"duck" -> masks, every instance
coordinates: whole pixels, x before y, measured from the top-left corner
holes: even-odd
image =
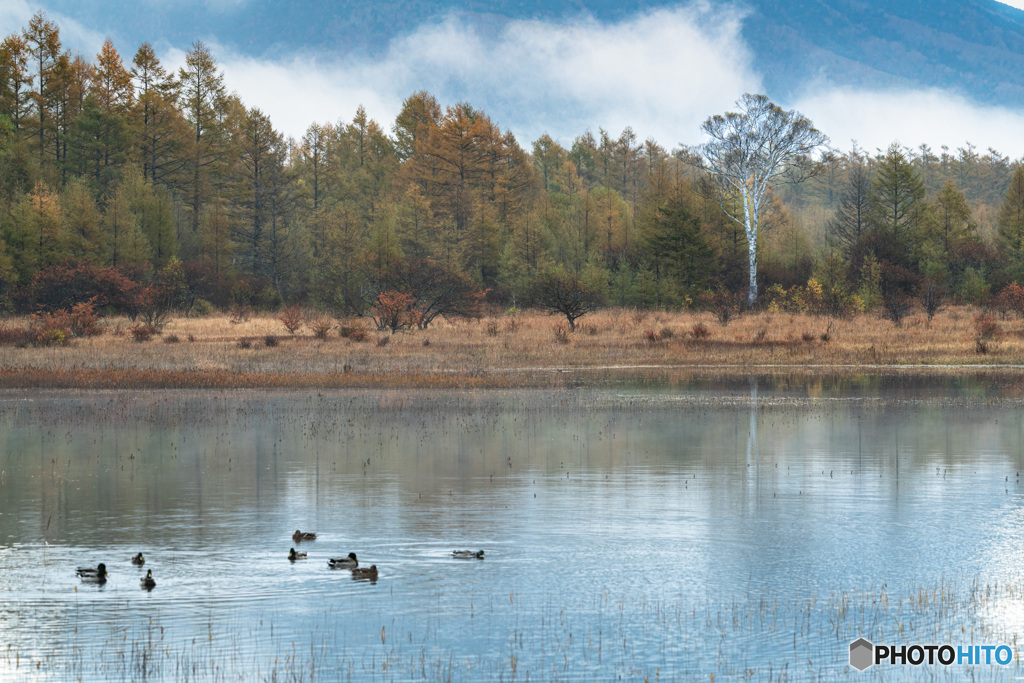
[[[329,559],[329,567],[334,568],[353,568],[358,567],[358,560],[356,555],[354,552],[347,555],[349,556],[342,558],[333,558]]]
[[[353,579],[365,579],[375,581],[378,577],[378,571],[376,565],[372,565],[368,568],[353,568],[351,571]]]
[[[288,557],[289,560],[293,562],[300,559],[307,559],[308,555],[306,552],[296,552],[294,548],[291,548]]]
[[[483,550],[476,551],[468,550],[456,550],[452,552],[452,557],[463,559],[485,559],[485,551]]]
[[[134,565],[141,566],[145,564],[145,558],[141,552],[131,558],[131,563]]]
[[[147,570],[147,575],[140,580],[141,587],[147,590],[150,590],[156,586],[156,583],[152,576],[152,570]]]
[[[311,541],[316,540],[317,536],[316,533],[310,532],[303,532],[297,529],[291,538],[297,543],[305,541]]]
[[[81,578],[84,582],[100,583],[101,584],[107,581],[108,574],[104,563],[99,563],[98,568],[78,568],[76,571],[77,576]]]

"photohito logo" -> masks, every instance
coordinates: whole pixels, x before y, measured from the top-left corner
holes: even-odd
[[[1007,645],[982,645],[954,646],[949,644],[939,645],[875,645],[864,638],[860,638],[850,643],[849,665],[859,671],[863,671],[874,665],[890,664],[904,666],[908,664],[914,666],[939,664],[945,666],[956,664],[963,665],[1009,665],[1013,658],[1013,650]]]

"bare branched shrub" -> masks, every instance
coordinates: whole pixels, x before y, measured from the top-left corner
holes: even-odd
[[[175,334],[169,334],[163,338],[164,343],[171,344],[178,343],[181,341],[179,336]]]
[[[229,310],[229,320],[231,324],[240,324],[248,322],[254,314],[254,309],[250,306],[236,306]]]
[[[146,323],[139,323],[130,327],[129,331],[135,342],[142,343],[150,341],[154,335],[159,334],[159,329],[154,325]]]
[[[279,342],[278,338],[274,335],[267,334],[263,339],[264,346],[268,348],[273,348],[278,346]]]
[[[710,334],[710,332],[706,325],[702,322],[698,322],[691,327],[691,335],[693,338],[698,340],[707,338]]]
[[[498,335],[500,331],[499,324],[497,320],[492,319],[487,321],[485,328],[485,331],[488,336],[494,337]]]
[[[312,331],[314,337],[321,340],[327,339],[329,332],[334,326],[334,320],[326,316],[320,316],[308,322],[309,329]]]
[[[1001,331],[1000,326],[992,314],[984,313],[978,313],[973,320],[973,324],[975,331],[975,349],[977,354],[986,354],[993,350],[995,346],[992,339]]]
[[[715,292],[704,293],[697,299],[702,308],[711,311],[722,326],[727,326],[732,319],[740,314],[743,300],[741,295],[722,290]]]
[[[885,294],[882,299],[882,305],[885,318],[891,321],[897,326],[901,325],[902,320],[909,314],[913,306],[913,300],[908,296],[899,292]]]
[[[1000,332],[1000,325],[992,314],[979,313],[973,320],[976,336],[981,339],[987,340],[992,338]]]
[[[829,318],[826,329],[820,336],[820,341],[827,343],[831,341],[834,337],[835,321],[833,318]]]
[[[13,327],[0,323],[0,345],[11,345],[20,348],[24,348],[35,341],[35,335],[31,329],[22,327]]]
[[[278,318],[285,327],[288,332],[293,335],[302,327],[304,320],[301,308],[299,304],[295,304],[286,308]]]

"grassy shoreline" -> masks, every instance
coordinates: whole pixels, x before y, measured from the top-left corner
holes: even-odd
[[[743,315],[722,326],[710,313],[656,312],[610,309],[582,318],[579,330],[566,334],[559,319],[532,312],[515,316],[496,315],[477,320],[440,321],[429,329],[390,334],[368,330],[363,341],[340,337],[337,329],[318,339],[305,328],[291,336],[273,314],[238,322],[223,316],[172,319],[160,335],[142,344],[133,340],[127,319],[104,319],[102,335],[73,340],[68,346],[38,347],[0,346],[0,388],[183,388],[192,389],[437,388],[452,389],[553,387],[597,381],[605,374],[639,373],[672,375],[819,374],[907,371],[950,374],[993,370],[1014,372],[1024,369],[1024,320],[998,319],[981,352],[975,320],[980,311],[970,307],[949,307],[928,322],[924,315],[907,317],[900,326],[868,314],[834,322],[820,316],[766,312]],[[5,326],[25,325],[27,320],[7,319]]]

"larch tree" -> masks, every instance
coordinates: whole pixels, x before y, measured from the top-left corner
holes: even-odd
[[[869,199],[868,223],[872,229],[889,237],[902,244],[915,237],[925,218],[926,204],[925,199],[926,191],[923,181],[904,151],[898,143],[894,143],[876,159],[876,170]]]
[[[35,271],[57,263],[68,255],[59,197],[43,182],[37,182],[31,192],[23,197],[13,208],[8,228],[4,237],[21,282],[28,282]]]
[[[557,187],[558,173],[567,158],[567,151],[547,133],[545,133],[533,143],[532,154],[532,159],[540,178],[542,186],[548,192]]]
[[[61,193],[60,204],[62,209],[65,233],[70,253],[78,259],[93,264],[98,264],[102,262],[105,250],[105,241],[101,226],[101,215],[87,183],[80,177],[75,177],[66,184]]]
[[[1016,273],[1024,274],[1024,216],[1024,167],[1018,167],[1012,176],[997,217],[997,228],[998,242],[1002,250],[1010,257]]]
[[[397,207],[397,217],[398,233],[402,251],[406,256],[416,259],[423,259],[430,258],[436,249],[434,243],[436,230],[433,213],[429,202],[416,184],[410,184],[401,198]]]
[[[280,163],[279,152],[283,142],[280,134],[274,130],[269,118],[260,110],[255,108],[248,111],[239,131],[237,145],[239,156],[234,178],[237,195],[236,203],[239,220],[235,223],[233,237],[239,249],[239,257],[245,269],[254,275],[266,273],[266,230],[270,220],[269,187],[268,180],[272,165]]]
[[[191,151],[189,162],[190,177],[188,190],[193,232],[198,234],[201,212],[209,194],[208,177],[212,169],[221,159],[223,148],[220,122],[226,102],[226,89],[214,58],[205,44],[197,40],[186,55],[185,66],[179,70],[178,80],[181,88],[180,104],[192,131]]]
[[[772,185],[784,179],[799,179],[800,162],[828,142],[827,137],[815,128],[810,120],[795,111],[784,111],[763,95],[745,94],[736,103],[738,111],[710,117],[702,125],[702,131],[712,139],[699,147],[699,158],[704,168],[711,172],[718,181],[722,208],[732,220],[743,226],[748,244],[749,285],[747,304],[752,307],[756,302],[758,293],[757,276],[757,240],[761,207],[767,191]]]
[[[332,125],[328,124],[324,125],[315,122],[310,125],[300,141],[298,151],[302,177],[311,203],[309,208],[314,212],[320,209],[326,196],[328,175],[326,171],[328,159],[329,139],[333,133]]]
[[[975,230],[976,226],[972,218],[972,210],[963,193],[950,178],[936,194],[931,204],[933,221],[929,227],[929,237],[938,242],[947,261],[952,258],[952,253],[957,243]]]
[[[104,231],[107,248],[107,262],[114,267],[143,266],[150,260],[150,247],[140,228],[137,214],[132,210],[130,192],[125,182],[113,187],[107,198],[106,205],[103,212],[102,227]]]
[[[35,89],[31,95],[35,105],[38,127],[38,139],[39,161],[43,163],[46,133],[51,124],[48,120],[48,113],[51,108],[50,95],[50,77],[61,53],[61,43],[57,26],[52,22],[48,21],[44,12],[38,11],[30,20],[28,25],[22,32],[30,57],[31,67],[34,71],[34,81]]]
[[[397,117],[393,129],[396,149],[401,160],[409,159],[416,151],[416,145],[424,142],[429,130],[438,125],[442,117],[442,111],[436,99],[426,91],[417,91],[405,100],[401,111]]]
[[[867,223],[868,205],[871,188],[870,172],[864,156],[855,148],[848,157],[846,165],[847,177],[838,192],[838,205],[833,216],[826,224],[828,240],[838,245],[848,256],[867,232]]]
[[[219,279],[227,273],[231,265],[231,257],[232,253],[231,236],[233,225],[224,200],[217,198],[204,207],[200,223],[201,253],[210,262],[215,278]]]
[[[21,36],[13,34],[4,39],[0,46],[0,112],[9,118],[16,131],[21,128],[30,106],[30,90],[33,79],[29,71],[28,61],[29,57],[27,41]]]
[[[185,122],[175,104],[178,96],[178,85],[173,76],[160,64],[150,43],[142,43],[132,61],[131,75],[136,87],[136,101],[134,109],[134,127],[138,147],[141,154],[143,176],[152,182],[168,182],[185,164],[187,156],[184,152],[188,139]]]

